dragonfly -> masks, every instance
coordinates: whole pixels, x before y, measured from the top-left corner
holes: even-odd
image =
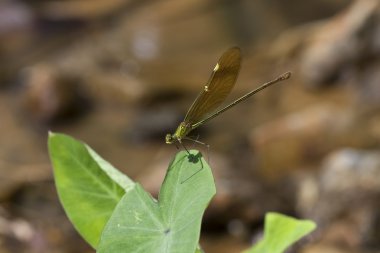
[[[182,141],[183,139],[191,140],[198,143],[208,145],[199,141],[188,137],[189,133],[219,115],[243,101],[260,91],[274,84],[285,80],[291,78],[291,72],[286,72],[274,79],[261,85],[257,88],[239,98],[222,108],[218,110],[219,106],[223,103],[232,90],[236,82],[239,73],[241,62],[241,50],[237,47],[232,47],[225,51],[222,55],[214,68],[208,81],[191,106],[184,119],[179,125],[173,134],[168,133],[165,138],[167,144],[179,143],[183,146]]]

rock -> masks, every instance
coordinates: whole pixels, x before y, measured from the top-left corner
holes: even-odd
[[[22,81],[21,98],[21,103],[26,115],[31,119],[39,123],[51,123],[55,121],[76,116],[80,114],[88,109],[88,101],[85,97],[83,90],[81,90],[81,83],[79,79],[60,73],[46,64],[39,64],[24,70]]]
[[[4,235],[12,237],[20,241],[27,242],[31,243],[29,242],[34,238],[32,238],[35,232],[32,226],[27,221],[23,220],[16,220],[12,221],[0,216],[0,234],[4,236]]]
[[[114,14],[121,9],[131,4],[130,1],[120,0],[111,0],[109,1],[95,0],[90,3],[87,1],[76,1],[72,2],[68,1],[57,1],[45,2],[40,10],[44,17],[54,20],[77,19],[82,19],[86,20],[97,19],[103,18],[112,14]]]
[[[336,142],[333,141],[342,130],[346,128],[352,120],[349,112],[333,106],[321,105],[317,105],[272,121],[257,127],[253,130],[250,136],[250,142],[257,158],[258,171],[259,169],[265,178],[275,180],[280,178],[291,170],[313,161],[317,161],[322,155],[327,153]]]
[[[351,84],[351,89],[352,87],[354,93],[353,97],[355,97],[355,103],[357,107],[361,107],[364,109],[370,110],[371,108],[375,109],[380,108],[380,87],[379,83],[380,77],[380,60],[375,61],[377,62],[372,62],[367,66],[359,72]],[[379,36],[380,38],[380,31]]]
[[[347,70],[354,67],[362,60],[369,57],[379,50],[377,42],[380,35],[379,31],[380,23],[378,22],[380,14],[380,2],[377,0],[355,0],[350,7],[333,18],[321,23],[307,39],[305,47],[302,53],[300,66],[303,74],[308,85],[314,87],[334,81],[343,76]]]
[[[22,165],[15,163],[0,161],[0,201],[4,201],[26,184],[40,183],[44,181],[52,179],[52,174],[51,167],[48,163],[44,164],[34,164]],[[9,171],[11,167],[13,171]]]
[[[22,61],[18,53],[27,49],[30,45],[35,37],[35,27],[36,19],[35,15],[29,7],[19,1],[1,1],[0,4],[0,77],[0,88],[9,82],[3,82],[5,80],[14,78],[14,73],[15,69],[12,63],[16,61]]]
[[[84,252],[91,252],[90,247],[79,235],[75,230],[65,214],[57,198],[54,183],[45,181],[41,183],[25,185],[18,190],[6,204],[6,213],[1,215],[5,218],[0,218],[0,229],[4,229],[0,234],[0,240],[3,242],[1,248],[12,249],[11,252],[28,252],[32,253],[41,252],[73,252],[77,251]],[[16,203],[23,203],[21,206]]]
[[[332,153],[324,160],[320,176],[310,180],[313,189],[313,193],[308,199],[305,193],[299,194],[304,198],[298,198],[298,212],[304,216],[316,221],[319,225],[318,229],[322,242],[332,244],[338,244],[350,249],[355,249],[359,248],[368,249],[380,249],[380,214],[377,210],[380,210],[380,151],[368,151],[352,149],[342,149]],[[298,191],[304,191],[308,189],[304,184]]]
[[[1,39],[5,39],[5,36],[10,36],[14,35],[20,32],[27,32],[28,29],[32,28],[34,21],[34,16],[30,8],[20,2],[14,2],[2,1],[0,4],[0,36]],[[0,45],[3,46],[7,46],[3,44],[4,40],[0,40],[2,42]],[[10,48],[16,45],[8,45]]]
[[[304,248],[304,249],[301,250],[301,253],[376,253],[371,251],[356,250],[352,250],[342,247],[326,244],[321,243],[317,243]]]
[[[27,184],[38,184],[52,179],[52,174],[51,165],[48,159],[46,151],[46,142],[47,132],[42,136],[36,136],[35,132],[30,130],[30,124],[26,123],[23,118],[20,118],[20,114],[15,109],[12,102],[15,97],[8,93],[0,93],[0,109],[1,121],[0,126],[2,133],[0,140],[0,202],[4,202],[14,193]]]
[[[380,151],[363,151],[352,149],[343,149],[333,153],[326,158],[323,165],[323,169],[321,177],[321,187],[324,191],[332,193],[333,192],[342,194],[354,189],[357,191],[368,191],[372,193],[380,192]]]

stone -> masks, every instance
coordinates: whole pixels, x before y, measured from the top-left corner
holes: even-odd
[[[314,194],[308,195],[304,193],[297,195],[304,197],[297,200],[298,211],[302,216],[310,218],[318,223],[318,235],[323,243],[343,245],[346,248],[354,250],[358,248],[367,249],[380,249],[380,214],[377,210],[380,210],[380,150],[362,150],[346,148],[333,152],[325,158],[322,164],[322,169],[319,176],[310,179]],[[302,183],[299,191],[304,191],[309,189]]]
[[[277,180],[291,171],[313,161],[317,161],[324,154],[328,153],[336,142],[334,140],[347,125],[352,121],[349,112],[338,107],[326,105],[316,105],[288,115],[286,115],[277,119],[261,125],[253,129],[250,135],[250,143],[257,159],[257,168],[265,178],[272,180]]]
[[[349,69],[354,67],[364,58],[373,54],[379,48],[376,45],[376,37],[380,36],[379,31],[380,23],[376,21],[380,14],[380,2],[376,0],[357,0],[352,2],[351,6],[331,19],[326,20],[319,25],[307,39],[305,47],[301,55],[301,60],[300,64],[302,73],[308,86],[315,87],[338,80],[343,78],[346,73]]]

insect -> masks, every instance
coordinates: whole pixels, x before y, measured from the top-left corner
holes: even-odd
[[[183,139],[189,139],[201,144],[203,143],[188,137],[188,134],[192,131],[215,117],[258,92],[273,84],[290,78],[292,72],[287,72],[279,76],[275,79],[264,84],[241,97],[224,107],[218,110],[217,109],[230,93],[235,84],[239,71],[241,63],[241,50],[237,47],[232,47],[223,53],[223,54],[216,65],[208,81],[191,106],[184,119],[173,134],[167,134],[165,139],[167,144],[172,144],[177,142],[181,144]]]

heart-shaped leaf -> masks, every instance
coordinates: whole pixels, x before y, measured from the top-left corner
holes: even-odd
[[[297,241],[304,236],[308,234],[316,228],[316,224],[309,220],[300,220],[284,215],[276,213],[267,213],[265,219],[264,238],[250,250],[245,251],[245,253],[281,253],[285,251],[288,247]]]
[[[158,253],[163,252],[168,253],[172,252],[191,253],[196,252],[199,238],[201,221],[203,213],[209,202],[216,192],[211,170],[198,151],[191,151],[191,156],[183,151],[176,155],[170,166],[160,191],[158,201],[154,200],[149,193],[145,192],[141,186],[137,183],[132,189],[127,192],[116,207],[103,232],[97,253],[126,253],[131,252]]]
[[[59,197],[66,213],[73,225],[86,241],[95,248],[97,247],[102,231],[117,204],[124,195],[126,190],[133,188],[134,182],[96,154],[90,147],[66,135],[50,133],[48,143],[50,156],[54,169],[54,176]]]

